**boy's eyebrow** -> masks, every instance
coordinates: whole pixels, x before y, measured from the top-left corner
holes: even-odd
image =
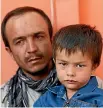
[[[78,61],[80,62],[75,62],[75,64],[85,63],[87,61]]]
[[[85,63],[87,61],[79,61],[77,62],[73,62],[76,64]],[[68,62],[68,61],[57,59],[56,60],[64,62]]]
[[[64,62],[66,62],[68,61],[57,59],[56,60]]]

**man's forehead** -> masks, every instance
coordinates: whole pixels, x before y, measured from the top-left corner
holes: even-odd
[[[26,13],[22,15],[15,16],[8,20],[10,21],[7,22],[6,29],[6,33],[9,37],[14,36],[12,37],[24,36],[31,35],[29,34],[35,33],[42,32],[46,34],[47,35],[49,34],[48,30],[48,26],[44,19],[38,14],[34,12],[29,12],[27,13]],[[38,17],[35,17],[36,16]]]
[[[29,18],[33,18],[37,19],[38,18],[42,20],[44,20],[43,16],[36,12],[25,12],[25,13],[14,15],[16,16],[13,16],[8,19],[7,23],[11,21],[11,20],[15,20]],[[29,21],[29,20],[28,19],[28,21]]]
[[[13,27],[17,27],[22,29],[23,26],[23,29],[26,29],[26,27],[30,28],[31,26],[33,30],[33,27],[35,27],[35,29],[42,28],[44,29],[45,27],[47,30],[47,26],[48,26],[46,22],[42,17],[42,16],[35,12],[27,12],[27,13],[15,16],[11,17],[8,21],[6,25],[6,29],[10,28],[12,26]]]

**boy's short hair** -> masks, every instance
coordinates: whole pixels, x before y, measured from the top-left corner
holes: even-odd
[[[85,52],[90,58],[91,56],[91,59],[94,66],[96,64],[98,66],[99,66],[102,52],[102,45],[103,45],[102,41],[102,37],[99,31],[94,28],[96,27],[91,27],[90,25],[81,24],[77,24],[73,25],[70,25],[62,28],[58,31],[54,37],[53,44],[53,56],[55,60],[56,55],[56,51],[59,50],[61,52],[64,48],[67,54],[69,54],[74,53],[79,50],[81,51],[84,56]]]

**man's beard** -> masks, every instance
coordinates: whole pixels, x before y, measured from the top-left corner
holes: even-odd
[[[47,64],[46,67],[45,66],[42,70],[35,72],[26,71],[27,73],[33,76],[38,76],[43,75],[47,73],[48,73],[49,69],[49,66]]]
[[[42,70],[34,72],[29,72],[31,71],[24,70],[25,73],[23,74],[27,74],[26,73],[32,76],[40,76],[45,75],[50,73],[50,71],[54,66],[54,64],[52,60],[50,60],[50,61]],[[51,67],[50,65],[51,63]]]

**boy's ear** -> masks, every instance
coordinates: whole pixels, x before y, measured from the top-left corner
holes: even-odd
[[[14,59],[13,56],[11,49],[9,47],[5,47],[6,50],[13,59]]]
[[[95,72],[98,66],[99,65],[93,65],[92,67],[92,71],[91,75],[95,75]]]
[[[97,69],[98,65],[96,63],[94,66],[93,64],[92,70],[95,71]]]
[[[95,64],[94,68],[95,70],[98,66],[98,64]]]

